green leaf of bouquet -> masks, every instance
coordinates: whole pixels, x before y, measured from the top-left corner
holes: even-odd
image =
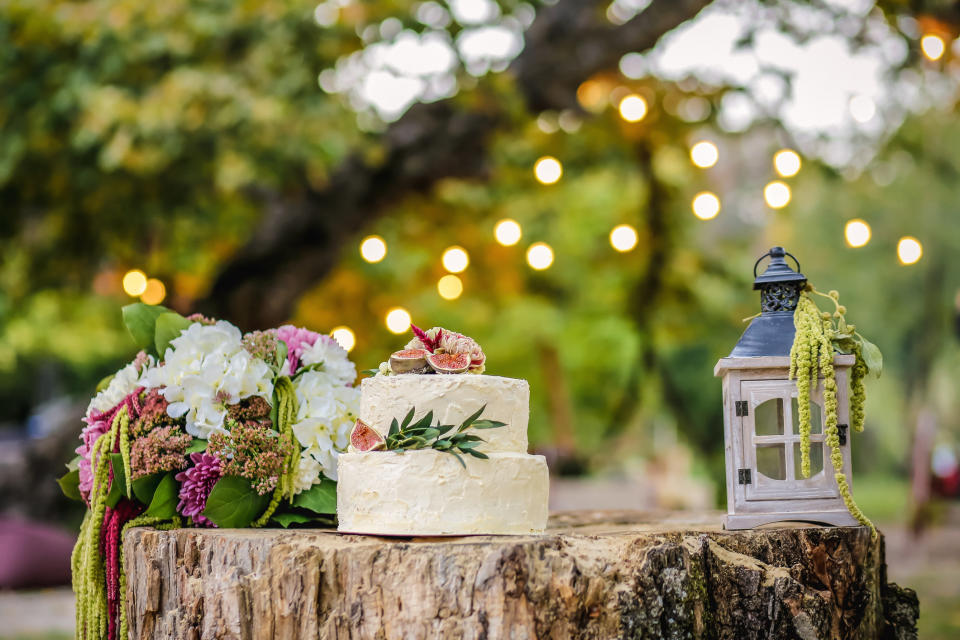
[[[860,335],[862,356],[870,374],[874,375],[875,377],[879,378],[881,374],[883,365],[883,359],[881,351],[877,346]]]
[[[239,476],[226,476],[217,481],[207,500],[203,515],[222,528],[241,528],[246,527],[264,512],[270,501],[272,494],[260,495],[254,490],[247,479]]]
[[[284,363],[287,359],[289,352],[287,344],[282,340],[278,340],[275,355],[275,364],[278,369],[282,369]]]
[[[155,328],[157,318],[171,310],[159,305],[150,305],[143,303],[134,303],[123,307],[122,314],[124,322],[136,345],[142,349],[153,352],[155,348]]]
[[[83,500],[79,488],[79,471],[75,469],[69,471],[57,480],[58,483],[64,495],[70,499],[79,500]]]
[[[148,507],[144,515],[162,518],[171,518],[176,516],[176,508],[178,500],[179,487],[173,472],[168,472],[162,476],[154,491]]]
[[[276,513],[269,519],[285,528],[288,528],[290,524],[298,523],[299,524],[311,522],[312,518],[309,516],[304,514],[293,512],[286,512],[282,513]]]
[[[167,312],[156,317],[154,341],[156,350],[159,357],[163,357],[171,341],[180,336],[182,331],[188,328],[193,323],[182,316],[174,312]]]
[[[97,384],[95,390],[96,393],[99,393],[107,388],[114,378],[116,374],[111,374],[101,379]]]
[[[207,441],[202,439],[197,438],[193,438],[191,443],[184,452],[187,454],[201,452],[205,451],[207,447]]]
[[[68,471],[78,470],[79,464],[82,458],[80,455],[77,455],[73,458],[65,465]]]
[[[165,475],[164,473],[155,473],[135,479],[132,483],[132,488],[134,496],[138,501],[145,505],[150,504],[158,486]]]
[[[107,497],[106,501],[106,505],[111,508],[115,507],[121,498],[126,496],[126,478],[121,453],[110,453],[110,461],[113,471],[113,477]]]
[[[321,482],[302,492],[295,497],[293,503],[294,506],[304,508],[319,514],[332,514],[336,513],[336,497],[337,483],[325,477]]]

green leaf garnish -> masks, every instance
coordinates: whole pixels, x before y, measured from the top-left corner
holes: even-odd
[[[412,450],[431,449],[449,453],[455,456],[461,465],[466,469],[466,464],[460,454],[465,453],[477,458],[488,459],[487,455],[475,449],[481,444],[486,443],[484,439],[474,434],[465,432],[470,429],[489,429],[503,427],[506,423],[492,420],[480,419],[486,404],[462,422],[459,426],[451,425],[433,424],[433,410],[428,412],[414,423],[413,419],[416,412],[415,407],[411,407],[402,420],[392,419],[390,428],[385,441],[385,450],[397,453]],[[456,433],[448,435],[454,428]]]

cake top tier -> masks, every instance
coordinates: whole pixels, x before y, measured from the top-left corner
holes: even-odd
[[[529,410],[529,385],[525,380],[483,375],[456,375],[405,374],[401,375],[380,375],[362,380],[360,419],[384,436],[389,432],[391,420],[402,420],[411,408],[415,408],[414,421],[432,411],[434,418],[444,424],[458,424],[484,406],[483,418],[506,423],[504,427],[484,430],[477,434],[486,441],[481,448],[485,453],[502,452],[527,453],[527,433]]]

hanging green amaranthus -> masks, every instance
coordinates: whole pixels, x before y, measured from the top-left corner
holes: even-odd
[[[862,432],[865,413],[864,407],[866,395],[863,380],[868,372],[878,376],[882,367],[882,357],[878,348],[857,332],[854,325],[846,324],[846,308],[839,304],[839,294],[835,290],[823,295],[809,284],[801,294],[794,316],[795,336],[790,355],[790,379],[796,378],[798,393],[798,421],[801,440],[801,476],[810,477],[810,432],[811,428],[810,395],[818,380],[823,377],[824,426],[824,438],[831,451],[830,459],[834,469],[837,486],[848,510],[862,524],[871,528],[872,535],[876,537],[876,529],[856,504],[852,496],[843,463],[838,425],[837,385],[833,359],[835,353],[855,355],[855,363],[850,372],[850,419],[853,430]],[[820,311],[813,299],[813,294],[831,300],[834,306],[833,313]]]

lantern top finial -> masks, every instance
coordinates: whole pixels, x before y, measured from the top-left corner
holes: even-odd
[[[779,283],[806,282],[806,277],[800,272],[800,265],[796,258],[782,247],[774,246],[765,254],[758,259],[754,266],[754,274],[755,278],[753,289],[758,290],[765,285]],[[757,276],[757,268],[762,260],[769,256],[770,262],[763,274]],[[793,269],[786,263],[785,256],[792,258],[798,269]]]

